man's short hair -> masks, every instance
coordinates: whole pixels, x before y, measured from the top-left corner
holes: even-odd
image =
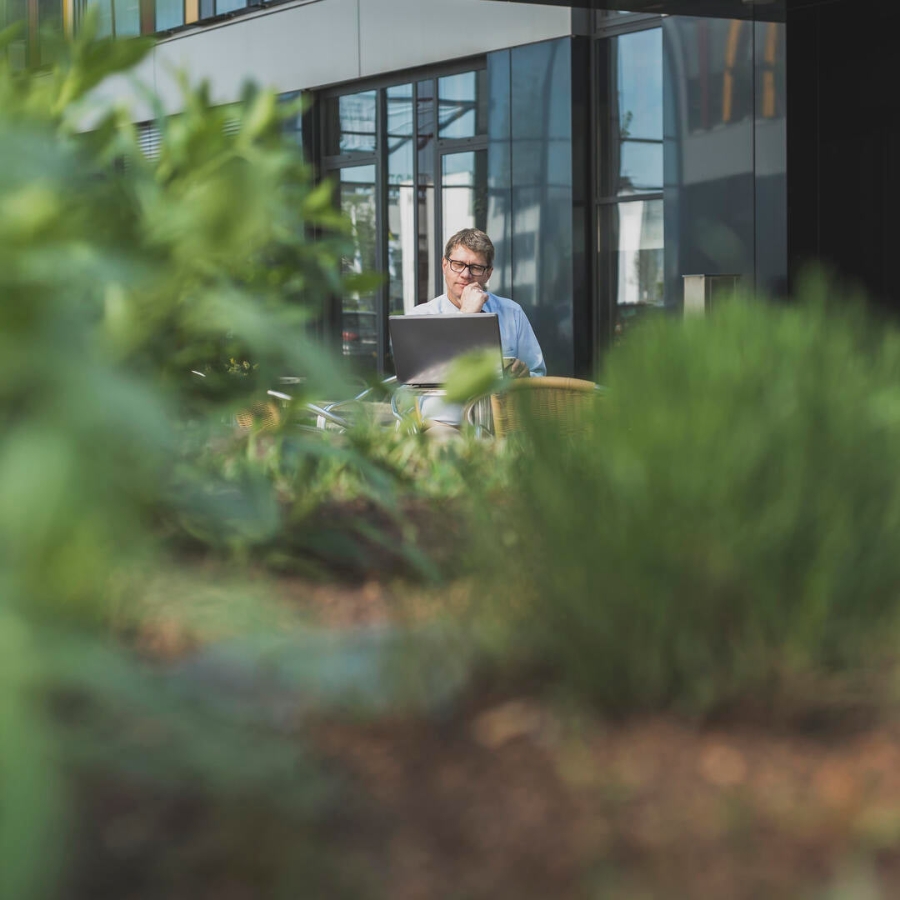
[[[495,251],[493,243],[486,233],[476,228],[466,228],[457,232],[447,241],[444,254],[446,258],[450,258],[453,251],[457,246],[462,246],[473,252],[483,256],[489,269],[493,264]]]

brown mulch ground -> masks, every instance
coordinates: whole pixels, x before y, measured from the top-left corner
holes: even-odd
[[[323,723],[314,731],[316,745],[327,758],[346,769],[363,798],[341,841],[344,851],[383,867],[387,896],[404,900],[443,897],[639,897],[740,898],[817,896],[814,890],[845,882],[882,890],[886,898],[900,895],[900,730],[883,728],[832,741],[746,729],[697,729],[660,717],[616,725],[582,722],[576,734],[567,730],[547,707],[524,697],[475,711],[449,727],[420,722],[392,722],[369,726]]]
[[[92,833],[85,852],[89,863],[71,896],[153,898],[378,897],[402,900],[641,898],[900,898],[900,724],[840,725],[818,733],[741,724],[700,726],[660,715],[612,723],[581,709],[565,711],[532,691],[519,696],[477,696],[445,718],[402,718],[368,722],[324,717],[310,721],[305,733],[313,753],[342,787],[340,804],[311,826],[253,827],[251,836],[242,817],[224,828],[182,799],[161,800],[143,849],[131,847],[127,861],[117,855],[122,790],[92,792]],[[429,616],[430,599],[415,600],[415,591],[373,579],[338,586],[285,577],[278,585],[285,604],[326,625],[342,628]],[[319,861],[330,861],[303,890],[281,893],[268,876],[302,843]],[[114,872],[135,890],[103,892],[89,873]],[[142,860],[149,854],[168,874],[139,888]],[[125,806],[129,815],[149,798],[139,796]],[[190,647],[177,635],[168,635],[176,647]]]

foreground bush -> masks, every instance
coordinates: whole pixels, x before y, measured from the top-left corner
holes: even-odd
[[[868,321],[857,307],[825,300],[825,281],[809,284],[795,305],[782,309],[748,301],[724,308],[709,320],[650,323],[612,353],[601,379],[609,390],[586,439],[565,443],[540,432],[521,462],[513,514],[493,523],[495,556],[492,612],[516,623],[514,651],[530,663],[538,662],[612,711],[674,707],[704,713],[749,697],[769,709],[780,701],[830,705],[872,700],[895,658],[900,594],[900,468],[900,337],[895,328]]]
[[[127,604],[139,586],[140,571],[158,548],[158,525],[170,512],[208,519],[217,485],[202,485],[202,467],[184,452],[186,419],[199,431],[212,430],[253,391],[250,379],[225,378],[230,357],[250,358],[263,386],[287,371],[304,375],[312,391],[334,383],[336,367],[304,330],[329,292],[342,289],[339,261],[346,244],[346,224],[331,208],[329,185],[317,187],[295,149],[280,133],[285,111],[271,93],[248,88],[244,101],[227,109],[212,107],[206,88],[185,88],[184,114],[165,123],[159,161],[142,158],[126,112],[109,110],[89,135],[78,131],[91,90],[109,74],[132,67],[151,46],[148,41],[91,40],[92,15],[50,71],[37,74],[11,70],[2,51],[15,32],[0,33],[0,481],[0,780],[0,897],[53,897],[68,805],[63,775],[97,766],[111,779],[116,773],[99,759],[120,714],[108,712],[92,734],[87,709],[109,709],[127,678],[114,673],[103,637],[116,600]],[[204,737],[212,727],[202,711],[181,712],[136,666],[118,662],[136,685],[134,698],[119,705],[133,724],[167,721],[174,758],[138,746],[114,760],[131,778],[196,783],[220,764],[225,776],[208,790],[221,800],[244,771],[263,776],[277,757],[294,760],[274,736],[278,752],[222,758]],[[219,493],[216,511],[244,515],[246,532],[259,533],[272,484],[259,485],[257,494]],[[47,697],[79,733],[61,739]],[[233,719],[227,727],[250,740],[251,728]],[[321,229],[321,240],[306,240],[310,228]],[[89,685],[82,680],[92,671],[103,674]]]

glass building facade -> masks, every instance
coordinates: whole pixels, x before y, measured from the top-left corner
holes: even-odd
[[[569,35],[506,46],[501,34],[487,51],[461,59],[311,89],[313,104],[295,130],[308,159],[333,182],[335,201],[352,221],[354,249],[344,261],[345,270],[382,272],[380,287],[337,299],[324,324],[333,339],[363,370],[391,373],[387,316],[403,313],[443,291],[440,262],[447,236],[468,225],[488,230],[498,250],[490,289],[521,304],[535,328],[551,373],[594,376],[605,349],[625,339],[632,324],[644,317],[680,313],[685,274],[736,274],[750,287],[783,294],[795,259],[830,247],[866,274],[867,248],[846,238],[823,195],[822,176],[834,177],[846,211],[893,220],[884,204],[838,180],[841,158],[837,139],[831,155],[812,152],[811,131],[838,134],[839,118],[823,103],[792,105],[794,121],[802,123],[789,144],[787,122],[787,35],[793,16],[816,61],[811,72],[794,67],[793,80],[806,100],[826,85],[838,95],[845,84],[825,74],[823,39],[835,40],[846,0],[785,13],[780,0],[766,6],[782,14],[758,21],[752,5],[734,0],[668,0],[665,14],[591,8],[550,0],[572,9]],[[161,32],[232,15],[204,35],[236,36],[254,4],[229,0],[61,0],[10,0],[6,8],[34,20],[69,15],[75,28],[88,2],[99,5],[103,32],[118,35]],[[7,54],[39,60],[40,46],[9,46]],[[861,172],[869,158],[885,168],[872,139],[858,161]],[[789,185],[788,160],[808,151]],[[282,14],[271,9],[254,23],[272,22]],[[707,14],[715,7],[732,13],[720,18]],[[307,4],[311,16],[326,4]],[[872,116],[868,133],[879,133]]]
[[[338,317],[343,352],[363,368],[385,373],[391,370],[386,316],[405,312],[443,292],[440,262],[446,237],[463,227],[487,228],[488,207],[488,80],[484,59],[452,67],[386,80],[370,88],[337,88],[318,97],[320,167],[337,185],[336,202],[352,222],[355,253],[343,261],[346,272],[378,271],[384,274],[384,283],[370,294],[341,297]]]
[[[441,70],[330,91],[320,97],[322,168],[336,179],[339,203],[353,221],[357,253],[344,263],[351,271],[372,268],[385,273],[384,287],[370,295],[342,298],[340,327],[344,352],[377,371],[390,372],[385,319],[441,293],[441,245],[457,229],[472,225],[488,230],[498,251],[490,289],[516,300],[525,310],[541,342],[550,372],[593,376],[605,349],[623,340],[632,324],[647,315],[680,314],[685,274],[737,274],[747,286],[778,294],[787,282],[785,25],[774,22],[612,12],[584,15],[581,34],[492,52],[453,71]]]

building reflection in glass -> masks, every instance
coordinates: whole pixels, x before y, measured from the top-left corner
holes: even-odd
[[[572,48],[569,39],[559,39],[497,52],[488,63],[491,74],[491,118],[489,123],[490,193],[490,231],[498,254],[491,289],[513,299],[523,307],[541,343],[549,373],[570,373],[573,368],[572,308],[573,302]]]
[[[460,229],[470,227],[485,229],[487,216],[487,189],[486,182],[487,150],[479,150],[460,153],[446,154],[442,157],[442,197],[441,201],[442,231],[445,239]]]
[[[778,293],[786,278],[786,145],[784,85],[784,24],[770,22],[673,16],[664,20],[667,83],[666,112],[666,234],[673,237],[667,244],[667,290],[681,302],[683,274],[739,275],[747,287]]]
[[[609,309],[613,342],[619,340],[628,327],[648,312],[666,306],[663,198],[663,73],[662,30],[656,27],[601,40],[598,48],[600,99],[598,146],[598,264],[600,295],[598,307]],[[601,342],[607,340],[601,320]]]
[[[406,84],[387,88],[387,137],[388,159],[387,212],[388,288],[390,313],[404,313],[416,305],[415,282],[416,238],[415,223],[414,120],[412,84]]]
[[[342,260],[344,273],[359,273],[376,271],[376,205],[375,192],[376,170],[374,164],[343,168],[340,172],[340,208],[348,217],[352,225],[354,254]],[[378,354],[378,314],[376,293],[349,292],[342,298],[341,321],[343,354],[354,358],[367,367],[374,365]]]
[[[328,103],[327,108],[326,135],[326,155],[332,155],[355,153],[374,153],[376,144],[376,91],[365,91],[339,97],[336,102]]]
[[[482,69],[438,78],[439,138],[472,138],[486,131],[487,105],[486,71]]]
[[[435,259],[434,248],[436,243],[434,218],[435,148],[435,119],[433,78],[417,83],[417,107],[416,111],[417,129],[417,217],[418,229],[416,254],[417,264],[417,300],[422,303],[432,297],[435,285]]]
[[[486,77],[484,71],[475,69],[359,91],[328,94],[321,105],[322,141],[325,168],[339,184],[340,206],[352,220],[355,253],[344,262],[346,271],[382,272],[385,282],[368,296],[354,294],[340,299],[344,352],[382,373],[391,369],[386,316],[407,312],[442,291],[440,264],[443,240],[451,233],[466,226],[485,227],[487,216],[487,138],[478,131],[486,127],[487,111]]]

